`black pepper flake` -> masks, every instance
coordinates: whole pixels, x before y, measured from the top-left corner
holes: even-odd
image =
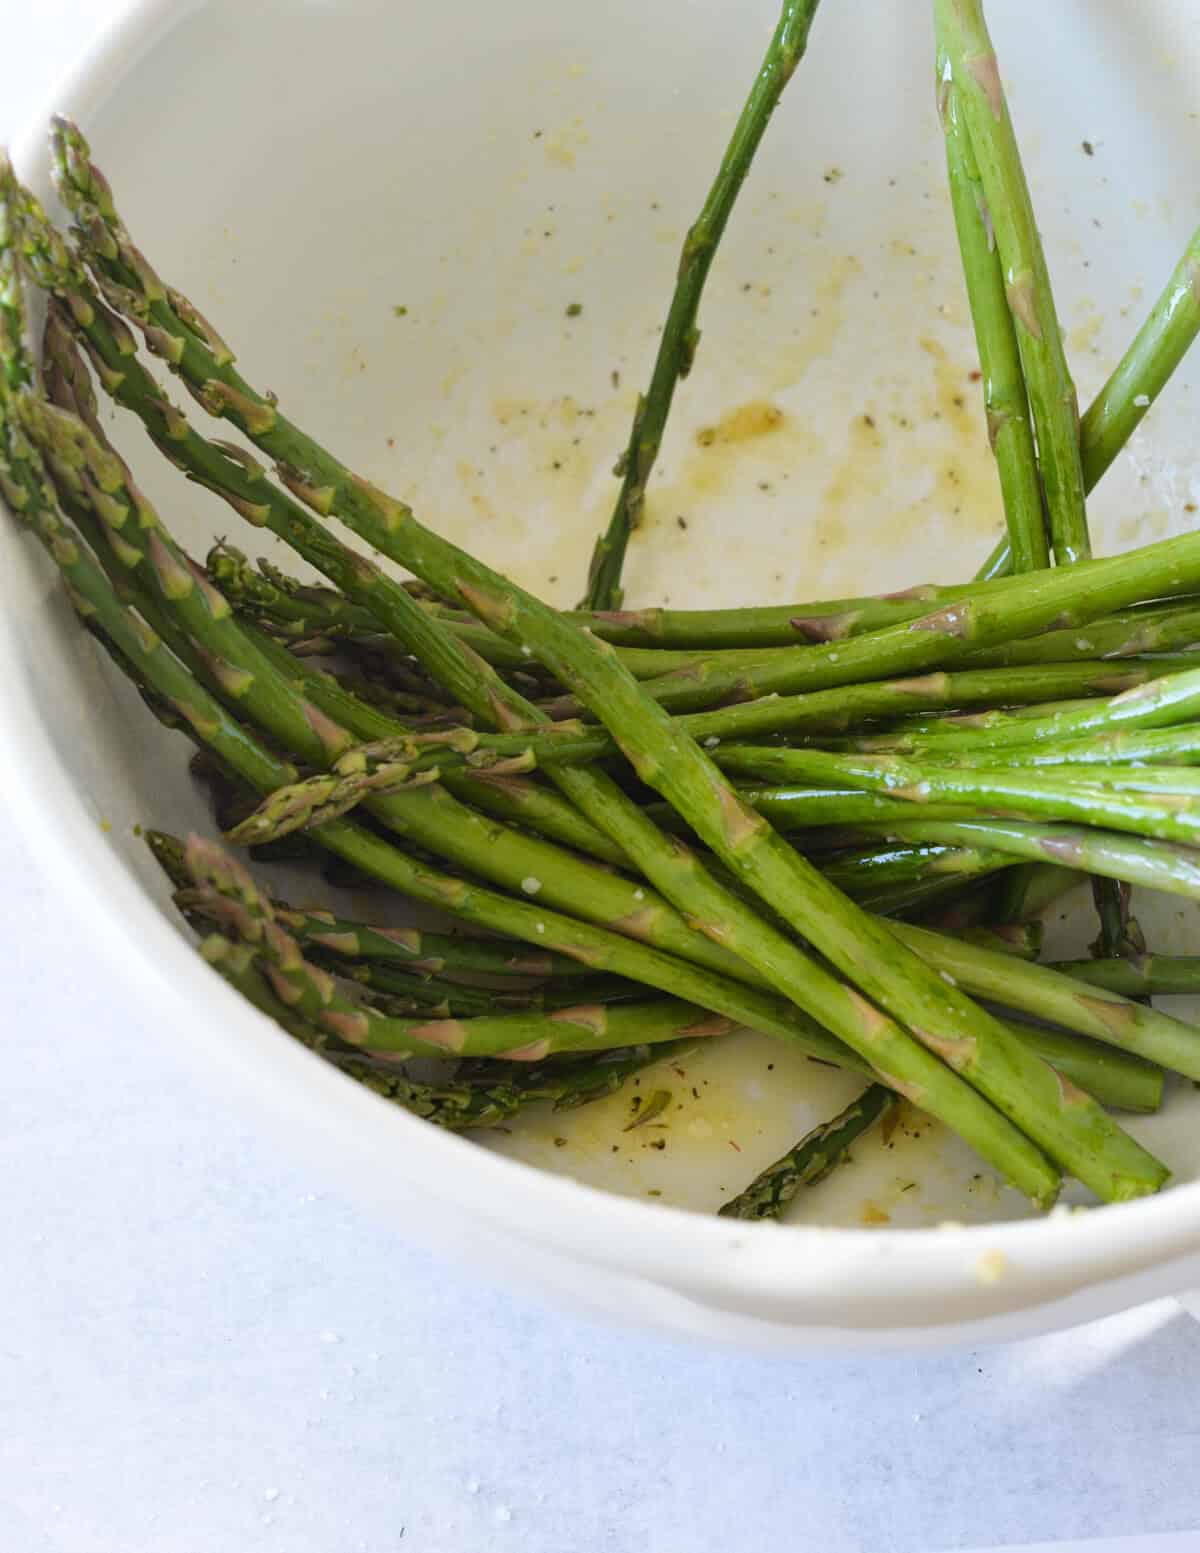
[[[1085,139],[1081,143],[1082,151],[1089,157],[1093,157],[1095,153],[1095,146],[1089,141]]]

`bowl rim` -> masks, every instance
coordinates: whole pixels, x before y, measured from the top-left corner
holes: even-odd
[[[766,1302],[808,1319],[807,1304],[838,1313],[824,1324],[843,1329],[916,1328],[1039,1305],[1194,1254],[1200,1249],[1200,1181],[1182,1184],[1155,1198],[1035,1219],[943,1228],[878,1229],[739,1223],[607,1192],[499,1155],[405,1114],[296,1044],[213,974],[119,858],[58,756],[42,713],[20,668],[21,648],[13,614],[0,611],[0,740],[6,733],[22,759],[0,762],[0,788],[18,825],[64,894],[82,900],[108,899],[108,911],[90,916],[91,931],[107,945],[112,967],[130,992],[154,987],[175,1032],[210,1070],[214,1062],[236,1076],[257,1112],[285,1118],[290,1132],[318,1142],[324,1166],[389,1205],[434,1206],[508,1235],[590,1263],[675,1286],[740,1312]],[[213,0],[133,0],[99,32],[15,142],[14,164],[37,187],[47,187],[46,129],[52,108],[86,120],[162,36]],[[1011,1274],[988,1288],[980,1281],[980,1257],[1001,1251]],[[22,555],[8,575],[36,580],[36,565]],[[378,1162],[391,1156],[404,1168],[381,1182]],[[23,553],[10,524],[3,542]]]

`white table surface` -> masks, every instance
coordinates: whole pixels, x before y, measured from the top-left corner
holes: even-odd
[[[59,936],[64,920],[35,861],[0,815],[4,1064],[0,1112],[0,1549],[7,1553],[492,1553],[737,1553],[751,1549],[918,1553],[1032,1543],[1156,1553],[1200,1548],[1200,1327],[1168,1301],[1072,1333],[1001,1349],[922,1358],[774,1360],[697,1349],[596,1326],[419,1249],[246,1130],[174,1062],[169,1040],[138,1010],[106,1004],[101,969],[72,923],[69,962]],[[0,0],[0,138],[12,132],[111,8],[95,0]]]

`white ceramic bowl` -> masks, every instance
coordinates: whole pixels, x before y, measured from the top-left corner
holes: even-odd
[[[683,232],[702,195],[778,9],[773,0],[434,5],[425,0],[213,0],[141,5],[106,37],[50,104],[81,119],[152,261],[220,323],[257,379],[363,472],[415,501],[428,519],[558,602],[571,603],[614,488],[608,471],[647,366]],[[667,1151],[621,1133],[627,1098],[530,1126],[492,1148],[428,1129],[342,1078],[240,1003],[195,957],[132,825],[206,825],[180,742],[160,733],[73,625],[39,555],[1,524],[0,736],[21,758],[0,763],[7,801],[111,946],[113,997],[150,1003],[216,1086],[383,1205],[398,1223],[596,1307],[675,1330],[773,1346],[942,1343],[1048,1330],[1186,1287],[1200,1276],[1200,1096],[1181,1086],[1164,1114],[1136,1128],[1175,1163],[1181,1184],[1156,1200],[1034,1222],[940,1131],[871,1152],[813,1196],[788,1228],[730,1224],[705,1213],[847,1090],[752,1036],[698,1056],[688,1077],[701,1096],[674,1120]],[[698,366],[681,393],[649,512],[627,568],[631,601],[783,601],[969,575],[999,524],[941,167],[927,8],[867,0],[818,15],[809,52],[771,129],[710,282]],[[1119,0],[1007,0],[994,22],[1085,403],[1168,271],[1195,219],[1191,169],[1200,56],[1200,4],[1146,0],[1134,16]],[[1197,368],[1188,365],[1092,505],[1101,550],[1181,529],[1199,483],[1190,418]],[[234,523],[226,508],[181,484],[122,422],[119,438],[182,537],[196,548]],[[1141,903],[1158,947],[1181,949],[1192,917]],[[23,173],[47,190],[40,122],[16,153]],[[1063,943],[1087,931],[1084,918],[1060,925]]]

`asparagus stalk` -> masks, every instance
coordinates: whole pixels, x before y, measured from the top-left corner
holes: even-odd
[[[480,986],[413,973],[396,965],[365,961],[352,964],[325,951],[310,949],[307,956],[313,963],[353,984],[365,1001],[387,1013],[403,1016],[431,1009],[452,1017],[514,1012],[545,1013],[592,1004],[610,1006],[646,1002],[646,988],[614,977],[594,976],[513,989]]]
[[[1060,566],[1090,557],[1079,441],[1079,413],[1075,390],[1066,361],[1045,259],[992,45],[987,31],[981,0],[935,0],[934,11],[943,80],[953,88],[976,160],[1003,274],[1037,437],[1040,470],[1055,558]]]
[[[996,903],[998,921],[1004,925],[1035,923],[1040,926],[1040,919],[1049,907],[1078,886],[1086,877],[1073,870],[1051,863],[1026,863],[1008,870],[998,884]]]
[[[781,16],[700,213],[684,240],[674,292],[661,336],[648,390],[639,398],[626,450],[616,468],[622,484],[608,528],[597,544],[590,565],[586,603],[594,610],[618,609],[621,601],[621,573],[629,536],[641,519],[646,487],[658,453],[677,382],[690,372],[700,336],[696,321],[707,275],[736,199],[777,102],[805,51],[818,0],[784,0]]]
[[[1004,1019],[1003,1023],[1012,1036],[1021,1040],[1072,1083],[1083,1089],[1106,1107],[1134,1113],[1154,1114],[1161,1108],[1165,1089],[1165,1075],[1162,1068],[1109,1044],[1071,1033]]]
[[[1037,863],[1049,862],[1074,873],[1097,874],[1192,899],[1200,899],[1200,865],[1194,848],[1140,839],[1101,829],[1053,824],[1033,824],[996,816],[981,818],[970,815],[961,819],[892,820],[885,823],[857,825],[847,835],[847,840],[868,841],[884,837],[908,843],[932,842],[986,847]]]
[[[970,139],[964,125],[949,63],[940,47],[937,68],[939,114],[944,134],[952,206],[982,374],[989,440],[996,460],[1004,505],[1014,573],[1043,569],[1049,565],[1041,492],[1023,369],[999,258],[994,246],[992,222]]]
[[[1200,753],[1200,734],[1193,724],[1188,726],[1104,733],[1088,738],[1070,739],[1062,743],[1018,745],[949,752],[952,747],[919,747],[918,759],[940,765],[967,767],[1063,768],[1062,775],[1105,777],[1103,769],[1126,766],[1181,767],[1194,765]],[[1138,782],[1147,786],[1162,778],[1144,769],[1138,772]],[[1173,783],[1182,773],[1177,772],[1166,779]]]
[[[1196,231],[1138,333],[1081,420],[1080,445],[1085,486],[1090,492],[1125,446],[1200,332],[1200,229]],[[1012,565],[1007,539],[1000,542],[979,573],[981,579],[1007,575]]]
[[[334,978],[304,957],[295,939],[282,926],[244,868],[218,847],[193,835],[187,843],[186,860],[194,888],[176,893],[180,909],[219,921],[226,935],[257,948],[276,993],[309,1020],[351,1047],[403,1061],[415,1056],[500,1057],[517,1062],[538,1062],[555,1053],[596,1051],[722,1034],[702,1008],[670,999],[633,1006],[590,1004],[565,1008],[549,1015],[529,1011],[455,1019],[396,1019],[340,994]]]
[[[1137,920],[1131,914],[1131,887],[1123,882],[1096,878],[1092,880],[1093,897],[1100,928],[1098,936],[1091,946],[1094,955],[1098,958],[1117,956],[1136,958],[1146,953],[1146,941]]]
[[[1023,640],[1065,623],[1078,626],[1132,605],[1141,598],[1185,595],[1195,589],[1200,536],[1188,535],[1066,570],[1031,574],[982,585],[931,614],[834,644],[779,649],[769,656],[726,666],[717,661],[706,668],[694,667],[644,682],[646,693],[670,711],[689,711],[733,699],[820,690],[936,668],[1002,666],[1009,663],[1042,661],[1043,647]],[[1075,641],[1088,637],[1076,630]]]
[[[1001,811],[1017,819],[1076,821],[1145,837],[1194,845],[1200,840],[1200,815],[1193,800],[1182,801],[1198,774],[1156,770],[1127,775],[1128,791],[1120,778],[1121,768],[1102,768],[1105,779],[1068,777],[1055,768],[1036,770],[941,766],[888,756],[858,756],[768,747],[723,746],[713,754],[724,771],[761,780],[843,783],[919,805],[938,800],[961,803],[967,808]],[[1174,803],[1146,790],[1160,777],[1167,777]]]
[[[874,1125],[893,1113],[898,1103],[898,1097],[882,1085],[873,1084],[832,1120],[813,1129],[784,1155],[759,1174],[749,1186],[719,1209],[719,1216],[745,1220],[778,1219],[802,1188],[817,1184],[848,1158],[850,1147]]]
[[[1136,953],[1127,956],[1058,962],[1049,967],[1073,979],[1131,998],[1164,995],[1193,995],[1200,991],[1200,957]]]
[[[952,724],[913,735],[904,733],[872,737],[869,742],[877,749],[906,748],[925,754],[971,750],[988,751],[1009,746],[1055,745],[1098,733],[1115,733],[1125,729],[1153,729],[1193,722],[1200,711],[1200,670],[1195,669],[1171,673],[1120,692],[1113,698],[1098,698],[1039,718],[992,712],[983,719],[958,718]]]
[[[1200,229],[1196,230],[1147,318],[1083,419],[1081,437],[1087,472],[1093,483],[1101,477],[1133,434],[1200,331]]]
[[[945,878],[955,882],[993,872],[1010,864],[1011,860],[1006,854],[982,848],[965,848],[931,845],[914,847],[894,847],[849,854],[840,854],[821,868],[825,878],[860,901],[867,891],[883,886],[907,886]]]
[[[486,1077],[457,1078],[449,1083],[431,1084],[414,1081],[394,1062],[375,1061],[343,1042],[287,1001],[274,989],[252,944],[238,944],[214,932],[200,945],[203,958],[250,1002],[304,1044],[377,1093],[432,1124],[455,1130],[500,1126],[530,1104],[550,1100],[556,1110],[570,1109],[616,1092],[631,1075],[667,1057],[677,1060],[695,1045],[689,1042],[636,1046],[605,1054],[595,1061],[573,1064],[508,1065],[511,1072],[501,1075],[488,1063]]]
[[[271,905],[275,916],[306,950],[317,949],[352,960],[396,964],[418,974],[440,975],[447,972],[496,977],[547,978],[577,978],[588,973],[587,966],[574,959],[527,947],[519,942],[434,933],[413,927],[381,927],[342,917],[324,909],[298,908],[273,898]],[[171,834],[151,829],[143,833],[149,849],[176,889],[191,883],[186,870],[184,844]]]
[[[1191,1078],[1200,1078],[1200,1030],[1097,985],[1081,986],[1055,970],[934,933],[910,923],[890,922],[890,930],[903,942],[976,995],[1117,1047],[1134,1055]]]

